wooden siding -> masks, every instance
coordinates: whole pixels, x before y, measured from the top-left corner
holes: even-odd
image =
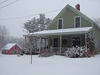
[[[94,26],[94,27],[93,31],[94,29],[93,34],[94,34],[93,37],[94,35],[95,46],[96,48],[96,52],[100,52],[100,29],[96,26]]]
[[[21,50],[19,46],[18,45],[14,45],[10,50],[2,50],[2,54],[19,54]],[[13,53],[16,51],[18,53]],[[17,47],[16,49],[14,48]]]
[[[83,18],[82,19],[81,15],[76,14],[76,13],[69,9],[67,9],[65,13],[64,13],[59,17],[57,18],[55,22],[51,24],[49,28],[50,30],[55,29],[57,29],[57,20],[61,18],[63,18],[63,29],[68,28],[74,28],[74,19],[76,16],[80,16],[81,18],[81,27],[88,27],[92,26],[92,24]]]

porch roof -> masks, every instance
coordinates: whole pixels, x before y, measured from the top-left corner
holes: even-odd
[[[93,27],[83,27],[79,28],[74,28],[62,29],[48,30],[40,31],[36,32],[26,35],[23,36],[45,36],[58,35],[63,35],[76,34],[83,34],[87,33],[91,30],[92,30]]]

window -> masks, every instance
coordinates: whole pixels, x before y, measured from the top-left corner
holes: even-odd
[[[13,51],[10,52],[13,53]]]
[[[15,46],[15,49],[17,49],[17,46]]]
[[[72,37],[72,45],[75,46],[80,46],[80,37]]]
[[[75,26],[76,28],[81,26],[80,18],[81,17],[77,16],[75,18]]]
[[[63,19],[58,19],[58,29],[62,29],[63,23]]]

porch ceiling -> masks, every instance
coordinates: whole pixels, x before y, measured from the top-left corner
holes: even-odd
[[[40,31],[26,35],[23,36],[46,36],[59,35],[63,35],[76,34],[83,34],[87,33],[91,30],[92,30],[93,27],[83,27],[79,28],[74,28],[62,29],[48,30]]]

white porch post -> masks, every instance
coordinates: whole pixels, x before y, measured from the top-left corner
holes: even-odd
[[[45,46],[45,49],[47,49],[46,44],[46,38],[44,38],[45,44],[44,48]]]
[[[29,42],[27,40],[27,38],[29,37],[25,36],[25,43]]]
[[[39,52],[40,54],[41,46],[41,37],[39,37]]]
[[[62,44],[62,36],[60,34],[60,52],[61,54]]]
[[[53,42],[54,44],[53,39],[54,39],[52,35],[51,37],[52,41],[51,50],[53,50]]]

